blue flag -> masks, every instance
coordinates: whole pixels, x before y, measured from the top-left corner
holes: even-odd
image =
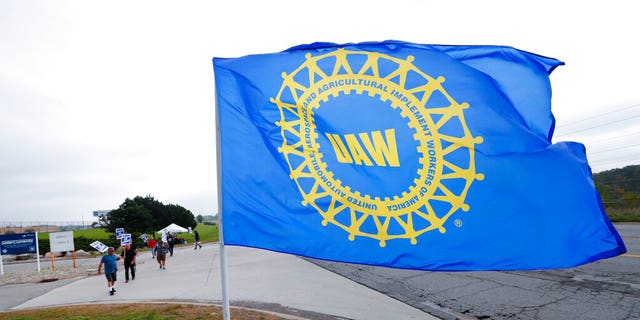
[[[225,244],[254,247],[321,259],[400,268],[431,270],[507,270],[561,268],[574,266],[625,253],[624,243],[608,219],[594,185],[583,145],[572,142],[551,143],[554,126],[549,73],[563,62],[505,46],[457,46],[416,44],[396,41],[351,44],[316,43],[294,47],[279,53],[213,59],[221,144],[222,212]]]

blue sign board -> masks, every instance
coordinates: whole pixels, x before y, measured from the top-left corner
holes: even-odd
[[[8,234],[0,235],[0,254],[5,255],[12,254],[12,255],[28,253],[37,253],[36,249],[37,243],[35,233],[20,233],[16,234]]]
[[[95,217],[108,216],[108,215],[112,210],[96,210],[98,211],[93,211],[93,216]]]

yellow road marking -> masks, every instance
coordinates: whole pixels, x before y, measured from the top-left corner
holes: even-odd
[[[621,255],[627,257],[640,258],[640,255],[632,254],[623,254]]]

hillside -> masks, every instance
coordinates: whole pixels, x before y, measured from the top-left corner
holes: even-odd
[[[637,193],[640,193],[640,165],[632,165],[619,169],[615,169],[601,172],[594,175],[594,180],[598,183],[605,185],[616,186],[629,191]]]
[[[622,168],[604,171],[593,175],[594,181],[610,218],[614,221],[640,221],[640,165],[633,165]]]

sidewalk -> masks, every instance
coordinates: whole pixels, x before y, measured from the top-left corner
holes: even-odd
[[[283,307],[326,315],[322,318],[382,320],[393,319],[437,319],[415,308],[333,273],[295,256],[248,248],[227,246],[227,262],[229,295],[232,306],[240,305],[280,312]],[[113,296],[108,296],[105,276],[93,276],[62,285],[42,295],[11,308],[15,309],[83,303],[110,302],[161,301],[221,303],[219,244],[206,244],[203,249],[195,250],[191,246],[177,247],[173,256],[167,258],[166,270],[160,270],[148,251],[141,254],[138,260],[136,279],[128,283],[124,282],[124,269],[121,265],[118,272],[117,293]]]

